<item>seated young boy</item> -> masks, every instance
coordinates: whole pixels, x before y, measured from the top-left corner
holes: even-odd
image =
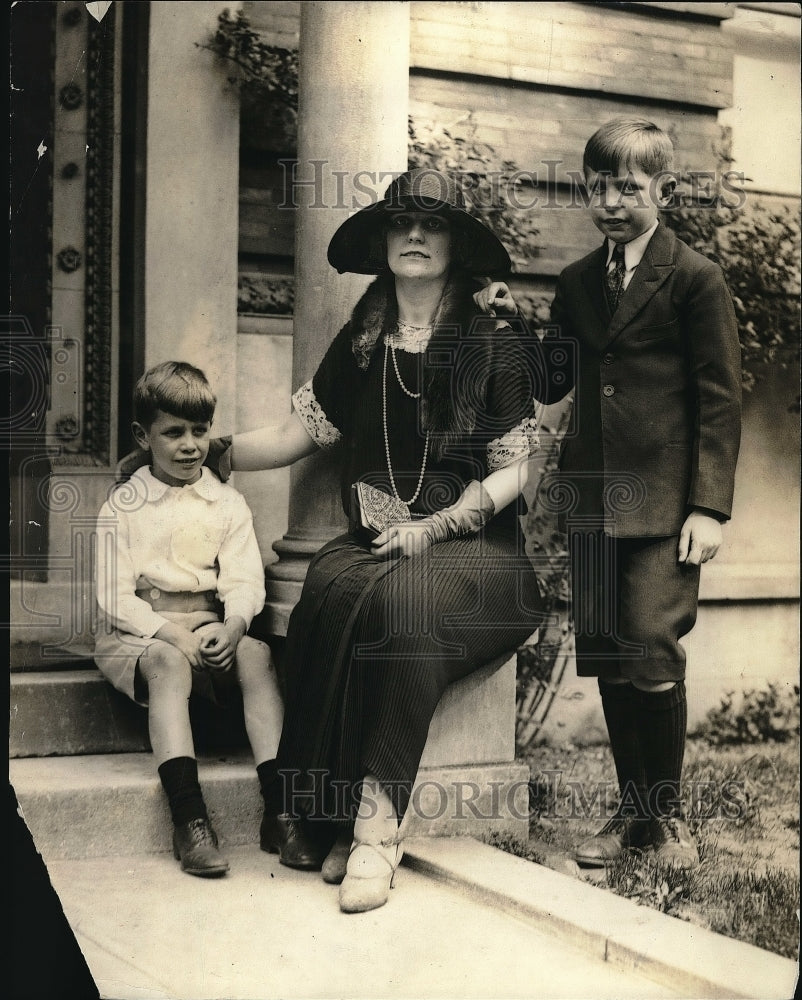
[[[204,467],[216,399],[202,371],[184,362],[164,362],[145,373],[135,386],[133,432],[137,442],[150,456],[150,464],[135,471],[127,483],[114,489],[99,513],[96,565],[97,599],[102,614],[95,645],[96,666],[114,686],[148,710],[150,741],[174,825],[173,851],[185,872],[210,878],[226,874],[229,866],[210,823],[199,782],[189,710],[191,691],[221,705],[232,682],[241,687],[246,729],[254,756],[269,825],[280,810],[275,758],[283,719],[282,701],[269,647],[245,634],[265,600],[263,564],[253,529],[251,513],[243,497]]]

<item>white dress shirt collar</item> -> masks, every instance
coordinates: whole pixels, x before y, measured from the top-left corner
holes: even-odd
[[[625,268],[627,272],[634,270],[642,260],[649,242],[660,223],[656,220],[652,227],[628,243],[624,244],[624,258]],[[607,238],[607,252],[606,265],[609,266],[616,243]]]
[[[197,482],[179,487],[171,487],[155,477],[148,466],[144,466],[134,471],[131,478],[137,491],[147,502],[155,502],[161,499],[169,489],[176,488],[192,490],[205,500],[214,501],[219,497],[222,485],[207,467],[201,467],[201,477]]]

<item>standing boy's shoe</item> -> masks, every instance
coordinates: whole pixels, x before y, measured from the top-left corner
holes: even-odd
[[[197,818],[175,826],[173,837],[173,852],[176,859],[180,860],[182,870],[190,874],[203,877],[217,877],[225,875],[229,869],[229,862],[219,851],[217,837],[208,820],[203,818]]]
[[[655,861],[688,870],[700,866],[700,861],[696,844],[685,819],[680,816],[654,816],[651,821],[651,834]]]
[[[574,854],[578,864],[589,866],[602,866],[614,860],[630,848],[642,848],[650,842],[650,822],[645,818],[614,815],[598,833],[581,843]]]

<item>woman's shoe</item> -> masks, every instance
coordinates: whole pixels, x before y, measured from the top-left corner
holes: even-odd
[[[348,827],[339,834],[331,850],[324,861],[322,867],[322,878],[327,884],[337,885],[341,884],[345,877],[347,870],[347,865],[353,839],[353,827]]]
[[[339,903],[341,911],[347,913],[365,912],[380,907],[386,903],[394,881],[395,874],[403,853],[403,845],[396,839],[374,844],[354,842],[348,860],[347,871],[339,892]]]

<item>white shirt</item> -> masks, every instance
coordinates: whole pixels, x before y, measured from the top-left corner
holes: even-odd
[[[625,271],[622,288],[626,290],[634,274],[635,270],[640,263],[645,253],[647,246],[659,224],[656,220],[651,228],[628,243],[624,244],[624,259]],[[606,270],[610,269],[613,254],[616,244],[607,237],[607,257]]]
[[[247,627],[265,604],[264,567],[253,529],[252,516],[244,498],[235,489],[218,481],[206,467],[197,483],[174,488],[157,480],[146,466],[135,471],[128,482],[116,487],[102,506],[97,522],[96,582],[98,604],[111,623],[121,631],[141,637],[151,637],[168,621],[135,594],[136,589],[157,588],[166,592],[191,591],[216,591],[225,609],[225,617],[242,616]]]

